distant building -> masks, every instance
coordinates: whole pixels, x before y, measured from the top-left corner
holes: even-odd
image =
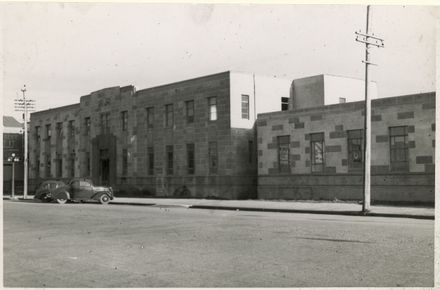
[[[291,109],[300,109],[313,107],[365,100],[365,81],[360,79],[322,74],[293,80],[292,84],[291,99]],[[371,99],[377,99],[377,86],[375,82],[369,82],[369,94]]]
[[[265,199],[289,199],[358,200],[362,199],[363,149],[364,101],[324,106],[318,106],[302,109],[262,114],[258,115],[258,197]],[[422,94],[372,100],[372,139],[371,144],[372,198],[373,202],[411,202],[434,203],[434,190],[435,102],[435,93]]]
[[[22,187],[24,171],[23,166],[24,147],[23,146],[23,124],[17,121],[14,117],[10,116],[3,116],[3,189],[5,193],[10,193],[11,191],[12,167],[12,163],[7,160],[14,154],[21,160],[14,165],[15,172],[15,182],[16,190]]]

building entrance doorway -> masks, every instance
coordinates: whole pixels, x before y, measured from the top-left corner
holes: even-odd
[[[99,135],[92,140],[91,165],[91,173],[92,179],[94,183],[109,186],[113,186],[117,184],[116,171],[116,136],[109,134]]]
[[[99,176],[100,184],[104,185],[108,185],[109,183],[110,162],[109,158],[109,154],[108,149],[103,149],[105,150],[100,150],[100,156],[99,160],[100,160],[99,172]]]

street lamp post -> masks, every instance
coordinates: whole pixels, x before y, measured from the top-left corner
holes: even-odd
[[[15,197],[15,162],[18,162],[19,160],[19,158],[15,156],[15,153],[12,153],[10,157],[9,156],[8,161],[12,163],[12,176],[11,181],[12,185],[11,198],[14,199]]]

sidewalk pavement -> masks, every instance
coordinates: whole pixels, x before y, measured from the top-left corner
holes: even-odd
[[[116,197],[109,204],[164,207],[181,207],[199,209],[230,210],[276,212],[299,213],[322,214],[341,215],[370,216],[410,218],[425,219],[434,219],[435,209],[431,207],[407,206],[393,206],[373,205],[368,213],[361,213],[362,205],[358,203],[340,202],[304,201],[286,201],[252,200],[221,200],[199,199],[156,198],[140,198]],[[2,199],[10,199],[7,195]],[[31,200],[34,196],[28,196]]]
[[[152,198],[129,198],[117,197],[110,203],[117,204],[151,205],[161,207],[182,207],[200,209],[235,210],[250,211],[281,212],[300,213],[323,214],[350,215],[363,216],[361,215],[391,217],[402,217],[424,219],[434,219],[435,209],[429,207],[391,206],[373,205],[368,213],[362,213],[362,205],[358,203],[338,202],[304,201],[286,201],[252,200],[221,200],[199,199]]]

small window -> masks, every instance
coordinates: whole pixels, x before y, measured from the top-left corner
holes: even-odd
[[[173,146],[171,145],[167,145],[166,148],[166,157],[167,173],[168,175],[172,175],[174,170],[174,163]]]
[[[146,107],[146,111],[147,117],[146,115],[147,128],[153,128],[154,126],[154,107],[148,107],[147,109]]]
[[[127,149],[123,149],[122,152],[122,175],[127,175],[128,167],[128,151]]]
[[[250,140],[248,142],[248,161],[251,165],[253,162],[253,153],[254,149],[253,142],[254,141]]]
[[[84,120],[85,130],[85,136],[89,136],[90,135],[91,125],[91,119],[90,117],[86,117]]]
[[[46,159],[46,177],[51,177],[51,163],[50,156],[47,156]]]
[[[209,142],[208,146],[209,164],[209,169],[211,174],[215,174],[217,173],[218,165],[218,157],[217,146],[217,142]]]
[[[122,131],[127,131],[128,125],[128,111],[124,111],[122,112],[121,113],[121,123]]]
[[[100,115],[101,133],[101,134],[105,134],[109,133],[109,113],[107,112],[108,113],[103,113]]]
[[[281,97],[281,110],[283,111],[287,111],[289,108],[289,98],[285,97]]]
[[[36,128],[36,140],[38,146],[41,140],[41,127],[39,126],[34,127]]]
[[[35,167],[36,171],[35,172],[37,173],[35,174],[38,179],[40,176],[40,159],[37,159],[36,162]]]
[[[390,163],[392,171],[409,171],[408,144],[408,133],[407,126],[400,126],[398,127],[389,127],[390,141]]]
[[[62,170],[63,166],[62,161],[62,154],[58,153],[56,155],[56,176],[57,178],[61,178],[63,175]]]
[[[194,144],[187,144],[187,173],[190,174],[194,174],[195,172],[195,148]]]
[[[62,124],[63,126],[62,122],[58,122],[57,124],[56,122],[56,137],[57,139],[61,139],[62,137]]]
[[[75,175],[75,157],[76,159],[75,153],[71,153],[70,156],[70,167],[69,165],[70,169],[70,177],[74,177]]]
[[[311,150],[311,168],[312,172],[323,172],[324,170],[325,163],[324,154],[324,133],[312,133],[314,134],[310,134]]]
[[[279,136],[277,137],[278,145],[278,162],[279,172],[282,173],[290,173],[290,150],[289,146],[290,142],[290,136]]]
[[[192,100],[186,102],[186,118],[187,124],[195,122],[194,121],[194,101]]]
[[[90,170],[90,161],[91,163],[90,156],[90,152],[86,152],[86,176],[89,176],[91,171]]]
[[[357,130],[351,130],[347,131],[348,158],[348,163],[349,169],[362,169],[363,159],[363,131],[364,130],[361,129]]]
[[[69,131],[69,138],[74,138],[75,134],[74,120],[70,120],[72,121],[69,121],[68,125]]]
[[[165,106],[165,127],[171,127],[175,124],[173,124],[174,120],[173,105],[174,104],[168,104],[166,105]]]
[[[242,95],[241,98],[241,103],[242,119],[249,119],[249,95]]]
[[[154,147],[148,147],[147,151],[148,153],[148,174],[150,175],[154,175]]]
[[[51,125],[46,125],[46,134],[47,140],[50,140],[51,136]]]
[[[210,121],[214,121],[217,120],[217,98],[215,97],[210,97],[209,99],[208,97],[209,115],[209,119]]]

